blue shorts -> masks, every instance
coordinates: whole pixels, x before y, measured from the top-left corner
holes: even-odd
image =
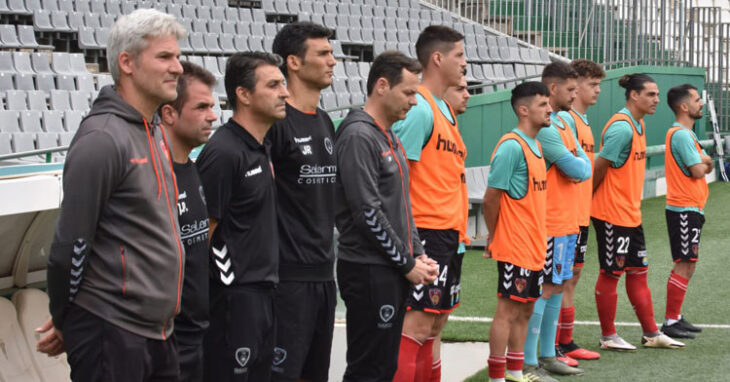
[[[574,256],[577,234],[555,237],[548,237],[545,266],[543,270],[544,282],[560,285],[565,281],[573,277]]]

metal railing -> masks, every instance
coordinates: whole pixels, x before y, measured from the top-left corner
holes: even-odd
[[[707,89],[716,101],[720,128],[725,131],[730,131],[730,29],[729,20],[723,20],[721,7],[702,7],[699,0],[422,0],[422,2],[445,9],[463,18],[482,24],[487,30],[518,38],[523,42],[546,50],[569,59],[586,58],[600,63],[607,69],[641,65],[702,67],[707,70]]]

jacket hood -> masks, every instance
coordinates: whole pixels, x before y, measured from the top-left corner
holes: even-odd
[[[139,111],[126,102],[116,90],[114,85],[107,85],[101,89],[97,98],[96,98],[88,115],[89,116],[100,114],[113,114],[123,119],[131,124],[138,125],[143,127],[144,123],[144,118]],[[152,122],[156,124],[156,121],[147,121]]]
[[[360,109],[351,109],[347,115],[338,128],[338,132],[343,131],[348,127],[353,124],[358,123],[363,123],[367,124],[371,126],[377,130],[382,132],[382,131],[373,118],[367,113]]]

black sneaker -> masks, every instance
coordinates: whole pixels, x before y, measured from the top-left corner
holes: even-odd
[[[695,338],[695,334],[686,330],[677,323],[671,325],[662,325],[661,332],[668,336],[672,338],[687,338],[691,339]]]
[[[677,325],[684,330],[689,332],[693,332],[697,333],[702,332],[702,328],[696,326],[686,321],[683,316],[677,323]]]

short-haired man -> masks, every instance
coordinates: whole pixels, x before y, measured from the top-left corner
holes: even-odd
[[[279,283],[275,295],[275,310],[277,319],[277,335],[273,366],[273,381],[326,381],[328,377],[336,304],[336,285],[334,279],[334,254],[333,247],[334,213],[331,204],[334,198],[337,167],[334,154],[334,126],[327,113],[317,107],[322,89],[330,86],[336,61],[329,41],[332,31],[324,26],[306,22],[287,24],[274,38],[273,51],[284,59],[281,69],[286,78],[289,94],[286,107],[286,118],[275,123],[267,135],[272,145],[272,161],[276,174],[279,241]]]
[[[563,284],[563,296],[556,339],[558,357],[562,354],[574,359],[592,360],[601,358],[599,353],[582,348],[575,344],[572,336],[575,315],[574,298],[575,289],[585,262],[585,254],[587,249],[592,193],[592,174],[590,179],[578,184],[578,216],[579,232],[576,240],[574,260],[573,277]],[[605,73],[601,66],[592,61],[584,59],[577,59],[572,61],[570,65],[578,73],[576,97],[570,110],[558,112],[559,118],[568,125],[576,135],[580,148],[584,151],[592,166],[594,157],[594,137],[586,115],[588,107],[596,104],[600,91],[601,80],[605,77]]]
[[[671,337],[680,338],[695,338],[694,332],[698,332],[702,329],[689,323],[681,314],[681,308],[689,282],[694,272],[699,253],[701,231],[705,221],[704,210],[709,192],[704,176],[714,170],[711,157],[706,154],[700,145],[697,137],[692,130],[695,121],[702,117],[703,102],[696,88],[688,83],[670,88],[666,99],[677,120],[666,134],[665,151],[665,170],[667,185],[666,217],[672,257],[675,264],[670,274],[667,285],[667,295],[665,319],[661,331]]]
[[[466,64],[463,45],[464,35],[448,27],[433,25],[422,30],[416,43],[416,53],[423,69],[422,77],[417,96],[418,102],[409,112],[404,120],[394,125],[393,130],[403,143],[409,163],[412,204],[414,219],[427,254],[439,264],[439,278],[430,286],[414,285],[409,295],[403,333],[400,346],[398,371],[393,381],[400,382],[424,381],[441,380],[440,355],[433,352],[434,338],[438,337],[447,321],[449,313],[459,304],[461,267],[465,250],[464,243],[468,241],[466,230],[468,215],[468,196],[465,178],[466,147],[459,132],[456,117],[448,103],[442,99],[449,86],[458,86],[464,75]]]
[[[654,113],[659,102],[659,90],[655,81],[647,74],[626,74],[620,78],[618,84],[625,89],[626,107],[617,113],[606,123],[601,136],[601,148],[594,165],[591,219],[595,228],[600,270],[595,288],[595,297],[602,334],[599,342],[602,349],[621,351],[635,351],[636,347],[621,338],[617,333],[614,323],[617,306],[617,284],[622,274],[626,273],[626,292],[643,331],[642,344],[649,348],[682,348],[684,344],[663,334],[656,326],[651,295],[647,282],[648,260],[642,224],[641,206],[646,162],[646,130],[643,119],[645,115]]]
[[[542,151],[536,137],[541,129],[550,126],[552,109],[549,100],[550,92],[545,84],[538,82],[525,82],[512,89],[511,105],[518,118],[518,126],[502,137],[493,151],[487,189],[483,201],[484,218],[489,232],[484,257],[496,259],[498,272],[497,305],[489,335],[490,355],[488,361],[488,370],[490,381],[504,382],[507,368],[512,381],[522,381],[523,352],[528,323],[535,301],[539,298],[542,280],[541,272],[545,263],[546,233],[545,219],[547,196],[547,176]]]
[[[444,94],[444,99],[452,108],[452,109],[457,116],[462,114],[466,112],[467,105],[469,100],[471,96],[467,88],[467,84],[466,77],[462,75],[462,78],[457,86],[450,86]],[[433,346],[436,346],[435,342]]]
[[[270,143],[264,138],[273,123],[285,117],[287,92],[284,78],[279,68],[282,62],[279,56],[261,52],[234,53],[228,60],[224,80],[228,101],[233,108],[233,117],[217,130],[198,158],[197,165],[206,195],[211,236],[210,247],[210,326],[204,340],[205,381],[269,381],[275,343],[275,320],[273,302],[275,287],[278,282],[278,234],[276,218],[276,193],[273,167],[270,160]]]
[[[73,380],[86,381],[113,380],[136,381],[160,380],[177,381],[179,365],[173,332],[173,319],[180,309],[184,257],[176,214],[177,189],[166,134],[152,121],[159,105],[177,98],[177,79],[183,73],[179,60],[178,40],[187,33],[173,17],[147,8],[121,17],[111,29],[107,49],[109,65],[115,85],[104,87],[73,139],[66,160],[63,177],[64,198],[48,264],[48,289],[53,326],[45,325],[51,332],[39,342],[39,350],[53,354],[66,349]]]
[[[403,119],[410,108],[416,104],[416,93],[421,65],[399,52],[388,51],[381,54],[373,61],[367,82],[368,98],[362,111],[353,108],[337,130],[335,147],[338,167],[335,203],[337,228],[340,233],[337,272],[339,288],[347,309],[347,367],[343,378],[344,382],[359,381],[392,381],[398,365],[398,351],[409,284],[430,284],[437,275],[437,264],[425,255],[412,215],[409,194],[408,166],[402,146],[390,127],[394,122]]]
[[[572,277],[575,244],[579,230],[578,221],[578,205],[576,201],[579,194],[578,183],[583,182],[590,178],[592,168],[589,160],[578,143],[575,134],[556,112],[570,110],[576,95],[577,83],[577,74],[567,62],[554,62],[545,67],[542,74],[542,82],[550,89],[551,119],[551,126],[540,130],[537,136],[542,148],[547,169],[547,212],[546,216],[547,244],[542,295],[536,303],[529,323],[525,349],[525,369],[539,376],[541,380],[550,380],[543,371],[564,375],[575,375],[582,374],[583,370],[573,367],[578,365],[574,359],[572,366],[557,360],[555,350],[555,341],[562,297],[562,284]],[[538,364],[538,352],[540,359]]]
[[[190,62],[182,61],[183,74],[178,79],[177,90],[178,96],[176,100],[162,106],[159,110],[162,126],[169,137],[173,161],[173,166],[178,188],[178,217],[181,233],[181,240],[186,253],[181,311],[175,319],[175,336],[177,341],[180,366],[180,382],[203,382],[203,338],[208,326],[208,293],[209,289],[208,262],[208,217],[202,185],[195,166],[188,156],[192,149],[208,141],[213,122],[218,119],[213,109],[215,103],[212,90],[216,83],[215,77],[207,70]]]

